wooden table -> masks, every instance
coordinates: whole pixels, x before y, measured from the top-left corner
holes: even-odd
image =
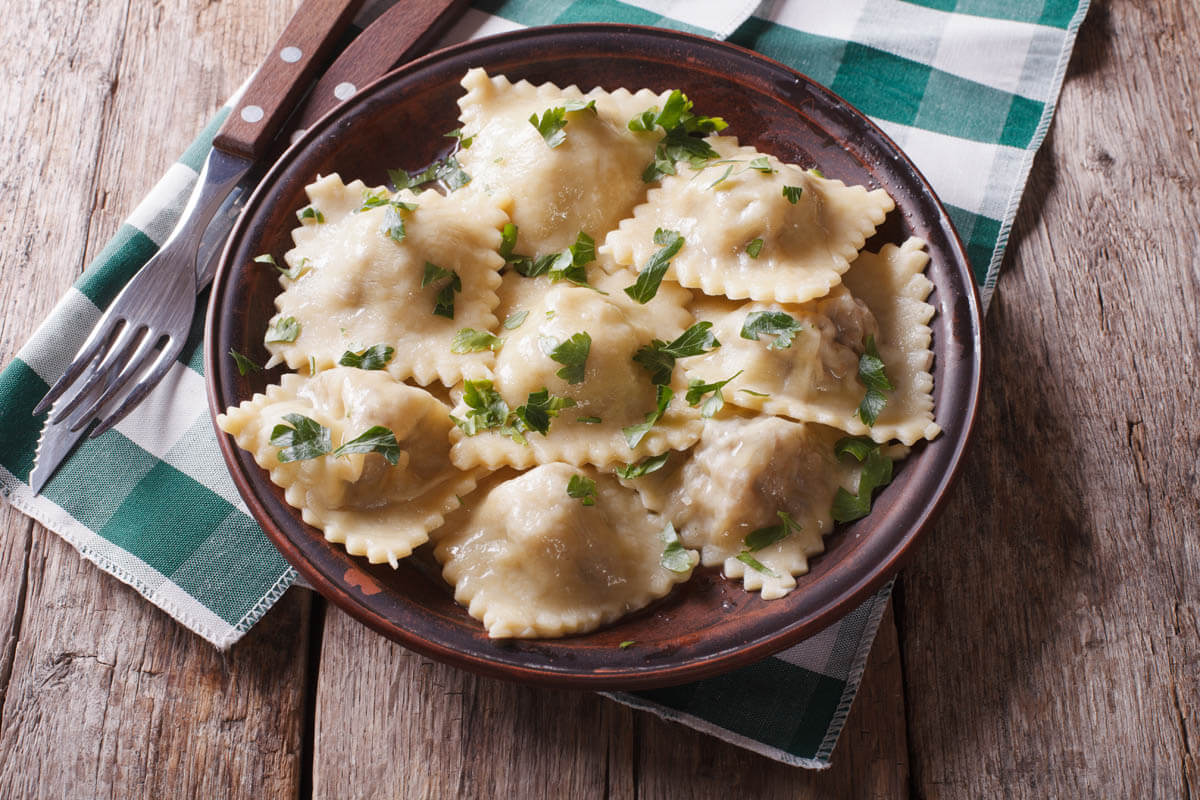
[[[530,689],[467,675],[403,651],[303,591],[293,591],[229,654],[220,654],[39,526],[5,506],[0,514],[0,797],[570,797],[575,798],[780,797],[1200,796],[1200,428],[1195,407],[1200,278],[1200,132],[1196,131],[1200,27],[1193,2],[1098,1],[1083,27],[1051,135],[1037,158],[985,331],[986,378],[978,430],[966,474],[904,573],[829,772],[796,770],[588,694]],[[4,93],[0,136],[0,363],[6,362],[182,148],[265,53],[297,2],[56,2],[8,5],[0,35]]]

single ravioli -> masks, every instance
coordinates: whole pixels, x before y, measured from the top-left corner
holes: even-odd
[[[416,205],[415,210],[401,209],[384,202],[394,197],[384,189],[368,189],[360,180],[345,185],[335,173],[306,187],[314,208],[320,211],[324,222],[311,221],[292,232],[296,246],[286,254],[286,261],[298,278],[280,277],[284,290],[274,301],[278,311],[266,338],[273,364],[283,360],[293,370],[325,369],[337,365],[343,354],[381,344],[395,348],[386,370],[398,379],[411,377],[424,386],[437,379],[450,386],[463,377],[485,374],[491,352],[452,354],[450,345],[456,332],[465,327],[485,330],[495,327],[496,290],[503,261],[497,252],[506,215],[485,197],[459,191],[444,196],[433,191],[396,193],[394,200]],[[290,318],[300,325],[292,341],[272,341],[276,324]],[[363,208],[371,196],[381,205]]]
[[[585,94],[575,86],[561,88],[549,83],[535,86],[523,80],[514,84],[503,76],[489,77],[482,68],[470,70],[461,82],[467,93],[458,101],[464,137],[471,137],[471,145],[458,153],[459,162],[472,178],[470,189],[490,194],[503,204],[520,231],[516,251],[535,256],[558,251],[572,244],[581,230],[599,240],[646,197],[646,187],[640,176],[652,158],[659,135],[629,131],[628,120],[651,106],[662,104],[668,94],[657,95],[645,89],[632,94],[623,88],[611,93],[597,88]],[[552,148],[529,117],[541,120],[546,112],[565,107],[565,103],[585,104],[594,100],[594,109],[564,111],[563,141]]]
[[[708,141],[721,157],[696,171],[680,162],[676,175],[663,177],[660,187],[650,190],[646,202],[607,236],[603,249],[619,264],[641,267],[657,249],[654,233],[659,228],[679,232],[686,240],[666,274],[684,286],[735,299],[800,303],[826,294],[836,285],[864,244],[895,204],[883,189],[870,190],[825,178],[749,147],[739,147],[734,137],[708,137]]]
[[[845,433],[823,426],[792,422],[777,417],[730,417],[709,421],[699,443],[687,454],[658,472],[622,482],[637,489],[647,507],[673,521],[685,546],[699,549],[704,566],[722,566],[727,577],[741,578],[747,591],[761,591],[764,599],[782,598],[796,586],[794,577],[808,572],[808,558],[824,551],[823,538],[833,527],[831,510],[838,487],[856,492],[859,464],[849,457],[841,459],[834,455],[834,445]],[[764,528],[774,528],[784,538],[748,552],[747,535]],[[779,515],[781,511],[789,515],[787,527]]]
[[[557,462],[540,466],[513,478],[507,470],[485,480],[478,493],[435,534],[435,555],[443,565],[443,576],[455,589],[455,599],[486,627],[489,637],[556,637],[593,630],[666,595],[675,584],[688,580],[698,558],[694,552],[675,553],[678,572],[663,567],[666,520],[647,512],[635,493],[620,486],[613,477]],[[590,491],[568,491],[573,478],[595,482]]]
[[[654,339],[670,340],[684,329],[692,317],[682,307],[684,296],[669,288],[644,307],[632,302],[620,289],[634,280],[630,272],[600,277],[596,289],[506,274],[512,288],[501,291],[521,305],[526,314],[520,325],[506,335],[494,364],[494,387],[510,410],[526,404],[532,394],[545,389],[554,397],[568,398],[575,406],[562,409],[550,423],[547,434],[527,431],[522,442],[493,429],[468,435],[461,429],[452,430],[451,458],[461,468],[511,466],[521,468],[558,461],[602,466],[689,447],[698,439],[702,425],[698,412],[685,404],[681,370],[675,370],[674,397],[661,417],[631,449],[623,429],[642,424],[657,407],[658,392],[647,371],[632,360],[637,350]],[[586,351],[575,384],[561,374],[567,366],[552,356],[558,346],[587,340]],[[466,421],[469,411],[464,398],[453,411],[454,417]]]
[[[281,383],[217,417],[217,424],[270,473],[271,480],[285,490],[285,500],[300,511],[305,522],[323,531],[330,542],[342,542],[351,555],[366,555],[372,563],[395,563],[428,539],[427,532],[441,524],[445,513],[461,505],[458,497],[475,489],[474,472],[460,472],[449,462],[449,409],[426,391],[398,382],[385,372],[339,367],[310,376],[284,374]],[[331,455],[282,463],[277,459],[280,448],[270,443],[272,431],[290,413],[304,416],[329,429],[333,449],[378,425],[391,430],[402,452],[394,467],[379,453]]]
[[[826,424],[857,435],[872,432],[856,415],[867,388],[858,380],[858,365],[868,335],[879,339],[879,327],[871,311],[843,286],[838,286],[822,299],[796,305],[758,302],[741,303],[715,298],[701,298],[692,305],[697,318],[713,322],[713,331],[723,346],[710,353],[682,360],[688,379],[711,383],[734,377],[722,390],[726,401],[740,407],[802,421]],[[777,315],[791,330],[778,335],[761,332],[755,340],[741,336],[748,319],[760,314]]]

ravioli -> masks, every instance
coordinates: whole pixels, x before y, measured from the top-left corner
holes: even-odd
[[[382,188],[368,189],[360,180],[344,185],[338,175],[329,175],[306,188],[310,199],[323,221],[311,221],[293,232],[295,247],[284,256],[289,267],[299,273],[296,279],[280,277],[284,290],[276,299],[276,322],[290,319],[299,324],[298,334],[290,341],[274,341],[273,326],[266,337],[273,364],[283,361],[293,370],[325,369],[337,365],[344,353],[382,344],[393,347],[395,353],[386,370],[398,379],[412,378],[422,386],[437,380],[451,386],[463,377],[484,374],[492,353],[455,354],[451,350],[452,337],[463,327],[486,330],[497,325],[494,313],[503,260],[497,253],[507,216],[484,196],[460,191],[443,196],[433,191],[395,193],[394,199],[417,206],[411,211],[383,205],[363,209],[369,197],[394,198]],[[438,311],[442,292],[448,293],[452,309]],[[403,224],[403,233],[396,229],[397,216]]]
[[[653,239],[657,228],[680,233],[686,241],[666,274],[686,288],[699,289],[709,295],[773,302],[799,303],[825,295],[838,284],[857,253],[895,204],[882,188],[871,191],[817,175],[749,147],[739,147],[735,138],[714,136],[706,139],[720,157],[698,171],[679,164],[675,175],[666,176],[641,205],[606,238],[604,248],[619,265],[642,266],[658,248]]]
[[[458,497],[475,488],[475,473],[456,470],[448,459],[449,409],[426,391],[396,381],[385,372],[341,367],[310,377],[286,373],[281,383],[217,417],[217,424],[270,473],[271,480],[285,490],[285,500],[300,511],[305,522],[323,531],[329,541],[343,543],[351,555],[365,555],[371,563],[389,562],[392,566],[429,538],[426,533],[442,524],[444,514],[460,504]],[[334,448],[377,425],[390,429],[401,449],[395,466],[377,452],[279,462],[279,447],[271,444],[273,430],[291,414],[300,414],[329,429]]]
[[[607,92],[597,88],[585,93],[573,85],[562,89],[549,82],[535,86],[523,80],[514,84],[503,76],[488,76],[483,69],[471,69],[461,82],[467,92],[459,101],[463,133],[472,143],[457,154],[460,164],[472,176],[471,189],[489,194],[509,212],[519,231],[517,252],[535,255],[558,251],[570,245],[581,230],[599,240],[646,197],[646,187],[640,175],[652,157],[659,137],[651,133],[634,133],[627,128],[629,118],[666,99],[647,90]],[[594,101],[594,108],[564,112],[563,141],[553,148],[530,120],[569,102],[583,105]]]
[[[443,576],[454,588],[456,601],[467,608],[469,614],[482,622],[491,638],[557,637],[592,630],[640,608],[668,593],[675,584],[688,579],[699,557],[691,550],[682,556],[684,570],[676,572],[663,566],[665,519],[647,513],[635,493],[621,486],[610,476],[562,463],[544,464],[514,477],[506,471],[486,480],[475,496],[436,533],[435,557],[443,564]],[[568,494],[574,476],[595,481],[593,505]]]

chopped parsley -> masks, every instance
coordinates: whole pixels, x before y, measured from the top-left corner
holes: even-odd
[[[674,394],[673,390],[665,385],[659,385],[657,389],[656,402],[656,409],[646,415],[644,422],[623,428],[622,432],[630,449],[636,448],[642,439],[663,416]]]
[[[570,100],[560,106],[547,109],[542,115],[540,119],[536,113],[529,117],[529,121],[543,138],[548,146],[553,149],[561,145],[566,139],[565,128],[567,124],[566,113],[589,110],[596,114],[595,101]]]
[[[740,370],[729,378],[712,383],[705,383],[701,380],[697,379],[690,381],[687,393],[685,398],[690,406],[695,407],[700,403],[706,393],[712,392],[712,396],[705,401],[701,409],[701,417],[708,420],[723,408],[725,402],[722,392],[724,386],[742,374],[743,370]]]
[[[873,493],[876,489],[890,484],[893,473],[893,461],[882,453],[879,444],[866,437],[844,437],[835,444],[835,454],[839,456],[848,454],[862,463],[857,494],[852,494],[839,486],[833,501],[832,516],[836,522],[850,522],[866,516],[870,513]]]
[[[767,393],[764,393],[748,389],[740,389],[740,391],[753,396],[763,398],[768,398],[771,396]]]
[[[379,370],[384,368],[391,360],[395,352],[392,346],[380,343],[359,352],[349,351],[344,352],[339,361],[340,366],[354,367],[365,370]]]
[[[511,314],[502,322],[502,327],[507,330],[513,330],[521,326],[529,314],[529,310],[522,310],[522,311]]]
[[[383,426],[376,425],[368,429],[359,436],[345,443],[333,451],[332,455],[336,457],[353,454],[379,453],[393,466],[397,465],[401,452],[393,431]]]
[[[460,329],[453,338],[451,344],[451,351],[456,354],[464,354],[489,350],[495,351],[499,349],[502,343],[500,339],[490,332],[477,330],[469,327]]]
[[[562,369],[557,371],[555,375],[571,384],[582,383],[585,377],[586,363],[590,350],[592,340],[590,336],[585,330],[574,334],[564,341],[560,343],[550,337],[543,337],[539,343],[544,353],[556,362],[564,365]]]
[[[468,436],[473,436],[483,431],[495,430],[522,444],[527,443],[522,434],[525,425],[508,406],[499,393],[494,390],[492,380],[465,380],[462,401],[468,408],[462,419],[450,414],[450,419]]]
[[[461,149],[469,149],[473,142],[474,136],[465,136],[462,128],[460,127],[444,134],[444,137],[458,139],[458,144]]]
[[[466,185],[471,181],[471,177],[462,169],[460,164],[454,156],[447,156],[446,158],[437,160],[421,172],[411,174],[402,169],[388,169],[389,179],[397,190],[408,188],[415,188],[434,181],[439,181],[444,184],[449,191],[454,191]]]
[[[743,544],[746,552],[756,552],[785,538],[795,532],[801,530],[802,526],[795,522],[787,512],[781,510],[776,513],[780,520],[779,524],[755,529],[744,538]]]
[[[300,333],[300,323],[292,316],[274,319],[266,334],[265,343],[287,343],[294,342]]]
[[[650,373],[652,384],[669,384],[676,359],[703,354],[719,347],[720,343],[711,332],[712,322],[702,321],[694,324],[673,341],[668,343],[655,339],[649,344],[639,349],[633,356],[633,361]]]
[[[773,570],[767,567],[759,561],[748,551],[741,551],[736,557],[738,561],[761,573],[774,578],[780,578],[781,576]]]
[[[435,299],[434,314],[452,319],[454,318],[454,293],[463,291],[461,281],[457,273],[451,270],[447,270],[427,261],[425,263],[421,286],[423,288],[436,281],[448,279],[438,290]]]
[[[802,188],[800,187],[785,185],[782,189],[782,195],[792,204],[796,204],[799,200],[802,194]]]
[[[309,205],[297,212],[298,219],[303,223],[312,220],[319,224],[325,223],[325,219],[323,213],[313,205]]]
[[[762,238],[755,238],[748,243],[745,248],[746,253],[753,259],[757,259],[762,249],[764,242]]]
[[[527,429],[535,431],[543,435],[547,434],[552,419],[558,416],[561,410],[575,406],[576,402],[573,398],[552,396],[544,386],[541,390],[529,394],[526,404],[518,407],[515,412],[518,419],[524,424]]]
[[[571,498],[580,499],[582,506],[594,506],[596,503],[596,485],[595,481],[581,474],[574,474],[569,480],[567,487],[567,493]]]
[[[619,643],[619,649],[626,649],[632,645],[636,644],[636,640],[626,640]]]
[[[618,467],[615,471],[617,475],[624,479],[635,479],[654,472],[662,468],[668,460],[670,454],[669,451],[660,455],[650,457],[636,464],[628,464],[622,467]]]
[[[768,349],[776,350],[789,348],[796,333],[802,330],[803,326],[793,317],[783,311],[755,311],[747,315],[740,333],[741,338],[758,341],[761,334],[775,337],[767,345]]]
[[[722,175],[711,183],[707,188],[710,189],[714,188],[725,181],[729,177],[733,170],[733,164],[730,164]]]
[[[261,371],[262,367],[236,350],[231,348],[229,354],[235,362],[239,375],[244,376],[253,371]]]
[[[749,162],[749,169],[756,170],[764,174],[773,174],[776,170],[771,167],[767,157],[765,155],[756,157]]]
[[[254,258],[254,262],[268,264],[274,267],[278,272],[292,280],[296,280],[311,268],[311,261],[306,257],[302,257],[296,265],[286,268],[279,265],[271,254],[263,254]]]
[[[591,424],[600,424],[603,420],[597,416],[580,416],[575,419],[576,423]]]
[[[675,162],[686,161],[694,168],[700,168],[719,155],[703,137],[727,128],[727,124],[722,118],[697,115],[692,112],[693,103],[680,90],[672,90],[661,111],[655,106],[633,117],[628,124],[629,130],[636,132],[649,132],[661,127],[665,134],[657,146],[653,161],[643,171],[643,181],[649,183],[664,175],[676,174]]]
[[[816,177],[824,179],[825,177],[823,173],[820,169],[814,167],[807,170],[810,174]]]
[[[553,282],[565,280],[580,286],[588,286],[587,282],[586,265],[595,259],[595,243],[592,237],[582,230],[577,235],[575,243],[561,251],[533,258],[512,253],[512,244],[502,238],[502,246],[500,252],[519,274],[532,278],[548,275]],[[515,243],[515,226],[511,242]]]
[[[280,448],[276,458],[281,463],[312,459],[329,453],[332,449],[331,435],[329,430],[309,417],[294,413],[284,415],[284,420],[290,424],[279,423],[272,429],[270,445]]]
[[[884,391],[893,391],[894,387],[886,375],[884,365],[876,346],[873,335],[866,338],[864,353],[860,356],[857,379],[867,387],[865,395],[858,409],[858,415],[864,424],[872,427],[888,401]]]
[[[401,212],[412,211],[418,208],[417,204],[399,201],[389,200],[380,205],[386,205],[383,221],[379,230],[397,243],[401,243],[406,237],[405,223]],[[365,210],[366,206],[358,210]]]
[[[657,228],[652,241],[661,247],[649,259],[638,275],[635,284],[625,289],[626,294],[640,304],[645,304],[655,296],[672,258],[677,254],[686,241],[678,232]]]
[[[672,523],[668,522],[660,534],[664,540],[665,546],[659,563],[666,569],[679,574],[687,573],[694,565],[692,553],[684,547]]]

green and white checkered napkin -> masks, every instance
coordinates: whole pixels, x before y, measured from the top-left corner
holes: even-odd
[[[917,163],[947,206],[967,247],[986,305],[1034,154],[1048,128],[1078,26],[1088,0],[778,0],[764,3],[681,0],[492,0],[477,3],[449,35],[450,42],[524,26],[581,21],[609,21],[663,26],[724,38],[783,62],[828,86],[873,118]],[[176,220],[223,113],[200,136],[139,206],[0,377],[0,486],[11,504],[68,540],[80,552],[221,649],[234,644],[297,578],[250,517],[221,460],[204,398],[198,318],[186,356],[130,418],[95,440],[86,440],[38,497],[26,485],[42,420],[30,413],[119,289],[156,249]],[[856,691],[890,586],[839,622],[797,647],[726,677],[615,698],[705,731],[790,764],[825,767]]]

